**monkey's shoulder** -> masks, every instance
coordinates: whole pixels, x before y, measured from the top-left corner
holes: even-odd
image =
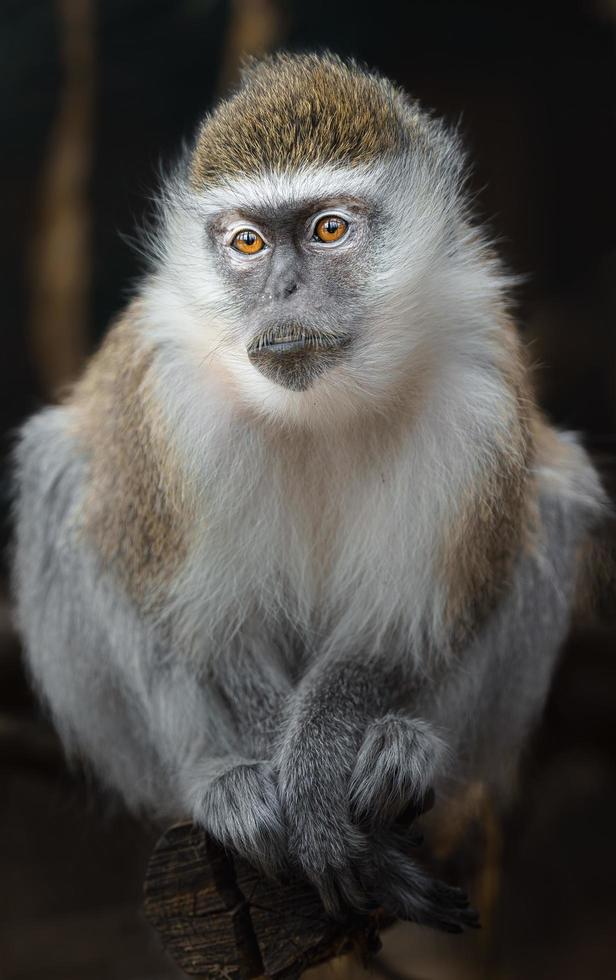
[[[454,636],[461,636],[464,643],[484,623],[510,590],[517,576],[536,573],[541,566],[571,580],[582,577],[582,565],[593,570],[599,561],[596,543],[607,509],[607,500],[596,467],[576,436],[571,433],[559,432],[547,424],[537,411],[533,419],[524,455],[520,454],[513,475],[509,464],[498,466],[470,497],[466,507],[456,511],[456,522],[447,540],[445,579],[447,586],[447,612]]]
[[[183,487],[179,486],[178,473],[152,373],[153,352],[141,338],[135,321],[137,314],[134,305],[114,325],[63,404],[34,416],[24,427],[18,453],[22,500],[24,479],[34,484],[30,498],[49,520],[58,500],[71,495],[73,542],[91,550],[104,569],[111,572],[140,604],[171,575],[187,549],[189,509]]]

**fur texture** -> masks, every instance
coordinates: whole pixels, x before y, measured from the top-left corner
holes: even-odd
[[[279,54],[249,65],[244,74],[244,83],[232,98],[220,104],[203,123],[192,160],[191,175],[196,190],[243,175],[251,178],[263,171],[284,171],[314,165],[371,163],[377,158],[398,156],[413,140],[413,150],[432,152],[439,125],[429,120],[403,92],[386,79],[369,75],[353,64],[332,56]]]
[[[535,407],[520,346],[506,308],[507,277],[469,219],[458,141],[386,81],[333,58],[283,56],[251,69],[238,93],[206,119],[193,150],[165,189],[151,272],[66,402],[27,422],[17,452],[15,595],[18,617],[33,677],[71,753],[85,757],[131,806],[165,817],[190,817],[268,871],[290,864],[310,876],[330,910],[383,902],[393,913],[452,930],[474,924],[473,914],[458,891],[428,880],[408,855],[394,820],[408,805],[418,806],[431,786],[444,796],[479,778],[506,797],[518,754],[543,705],[574,600],[580,553],[605,504],[594,469],[574,438],[551,431]],[[318,357],[317,335],[339,351],[293,387],[251,363],[251,348],[289,335]],[[338,248],[327,250],[311,237],[314,214],[341,213],[350,230]],[[268,249],[247,260],[233,251],[232,235],[247,224],[262,231]]]

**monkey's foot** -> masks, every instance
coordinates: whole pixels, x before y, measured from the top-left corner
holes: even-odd
[[[478,914],[470,905],[464,890],[432,878],[408,856],[409,847],[418,844],[412,834],[390,829],[363,835],[349,845],[349,841],[337,836],[334,826],[330,826],[327,834],[322,830],[318,845],[311,835],[311,850],[296,850],[297,842],[291,838],[291,846],[303,872],[317,890],[326,911],[334,918],[342,920],[380,908],[386,916],[411,921],[452,933],[479,926]]]
[[[398,714],[389,714],[371,723],[366,731],[349,784],[349,797],[352,816],[356,822],[376,828],[388,825],[410,808],[416,807],[418,813],[426,808],[422,805],[432,785],[436,771],[444,752],[444,744],[425,721]]]
[[[281,814],[275,779],[268,764],[261,762],[243,762],[224,769],[207,780],[206,786],[193,792],[193,819],[210,833],[219,843],[237,852],[266,875],[274,875],[285,863],[286,849],[286,836]]]
[[[388,915],[453,933],[479,927],[479,914],[471,907],[466,893],[461,889],[432,878],[406,854],[403,836],[391,833],[384,833],[375,837],[369,861],[360,871],[364,886],[374,903],[382,907]]]

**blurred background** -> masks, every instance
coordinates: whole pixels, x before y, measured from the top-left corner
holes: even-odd
[[[462,125],[473,162],[478,215],[487,220],[511,269],[526,277],[517,294],[520,327],[531,349],[541,401],[554,421],[580,431],[613,488],[616,448],[616,0],[556,4],[391,0],[119,0],[3,0],[0,9],[0,70],[5,81],[0,108],[0,194],[6,234],[0,241],[4,312],[0,352],[1,514],[3,554],[0,602],[0,975],[3,980],[154,980],[177,976],[140,912],[141,882],[155,834],[108,808],[84,779],[66,770],[54,738],[32,701],[11,627],[6,579],[9,497],[7,458],[16,427],[27,414],[56,395],[75,375],[141,272],[135,230],[149,213],[160,163],[170,163],[207,108],[235,82],[242,55],[270,50],[328,48],[358,57],[392,77],[439,114]],[[435,980],[477,978],[512,980],[606,978],[616,973],[616,649],[613,611],[606,607],[604,621],[576,629],[565,652],[542,727],[528,751],[518,803],[487,855],[488,876],[480,886],[485,926],[480,934],[450,938],[411,926],[399,926],[388,937],[375,969],[383,976]],[[319,976],[361,977],[361,968],[344,960],[322,970]]]

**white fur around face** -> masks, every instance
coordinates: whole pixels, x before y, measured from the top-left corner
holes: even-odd
[[[480,238],[468,228],[454,190],[448,194],[436,183],[431,187],[428,174],[421,172],[421,162],[397,162],[364,168],[309,169],[281,176],[272,174],[251,181],[240,179],[198,195],[183,185],[168,189],[156,271],[145,291],[149,339],[177,350],[182,348],[194,358],[223,375],[230,398],[241,401],[257,415],[313,429],[328,427],[367,411],[381,411],[391,394],[405,389],[424,374],[435,359],[442,360],[461,348],[468,352],[476,341],[482,346],[494,328],[494,308],[507,282],[497,267],[487,259]],[[361,330],[353,355],[326,372],[305,392],[290,391],[265,378],[249,361],[245,344],[252,338],[242,335],[204,233],[206,218],[230,209],[279,208],[307,199],[333,200],[346,194],[377,202],[386,216],[387,230],[373,262],[366,270],[367,298],[361,310]]]
[[[442,539],[455,516],[458,501],[468,497],[514,409],[495,381],[471,368],[440,373],[441,386],[428,386],[415,416],[401,418],[396,425],[378,417],[356,426],[333,426],[327,436],[255,418],[230,402],[219,377],[204,377],[201,368],[180,358],[161,358],[158,364],[159,387],[191,487],[197,488],[198,506],[190,556],[167,597],[166,608],[179,628],[182,643],[200,658],[206,651],[228,649],[232,636],[251,625],[262,635],[270,629],[279,642],[284,621],[321,650],[355,647],[377,651],[387,641],[408,652],[440,645],[445,653],[445,584],[439,579],[438,560]]]
[[[171,605],[185,642],[195,650],[220,645],[252,619],[260,626],[288,621],[321,648],[352,644],[375,649],[388,637],[396,636],[407,651],[421,635],[442,640],[445,596],[436,568],[439,548],[460,499],[467,498],[516,409],[499,373],[502,348],[498,319],[505,280],[463,218],[453,195],[410,192],[427,184],[401,164],[399,174],[386,169],[321,171],[232,183],[208,195],[170,198],[158,269],[143,292],[143,333],[157,349],[158,389],[199,501],[202,520],[195,532],[191,556],[173,590]],[[305,392],[288,391],[265,378],[249,363],[244,342],[239,338],[202,229],[207,214],[220,209],[292,202],[307,196],[365,195],[380,194],[380,206],[392,216],[392,230],[370,276],[370,316],[361,339],[348,362],[335,366]]]

